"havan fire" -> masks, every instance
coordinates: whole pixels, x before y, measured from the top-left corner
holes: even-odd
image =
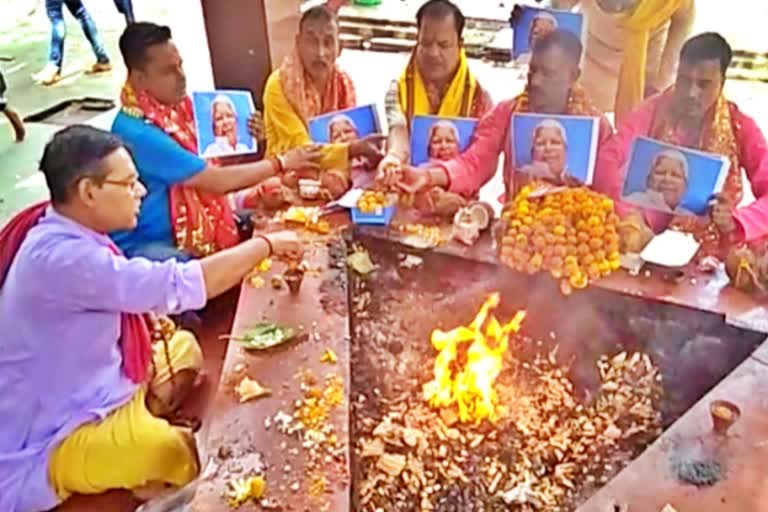
[[[358,398],[353,420],[357,439],[354,448],[355,486],[354,510],[365,512],[402,511],[468,512],[521,511],[571,511],[614,476],[660,434],[661,381],[658,370],[646,354],[624,352],[600,358],[597,364],[600,384],[589,398],[582,399],[567,376],[570,369],[557,361],[557,349],[519,334],[526,312],[517,312],[510,321],[500,322],[493,313],[500,303],[499,293],[489,296],[470,325],[443,332],[435,329],[430,337],[437,356],[423,360],[424,370],[434,378],[394,397],[376,393]],[[385,379],[398,379],[398,375],[387,375]]]
[[[431,342],[435,349],[439,351],[434,364],[434,379],[424,385],[424,397],[434,408],[458,406],[458,419],[463,422],[474,421],[478,423],[485,419],[494,422],[498,420],[500,413],[497,394],[494,385],[503,367],[503,358],[509,346],[509,335],[518,332],[526,312],[518,312],[512,320],[502,326],[491,311],[499,305],[500,297],[499,293],[494,293],[484,303],[470,326],[462,326],[448,332],[436,330],[432,333]]]

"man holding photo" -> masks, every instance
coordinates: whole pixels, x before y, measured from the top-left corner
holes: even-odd
[[[727,157],[731,163],[722,192],[715,198],[710,216],[702,218],[676,218],[657,212],[647,211],[644,216],[647,224],[655,231],[660,231],[671,225],[690,232],[713,248],[721,241],[727,243],[756,240],[768,234],[768,147],[764,136],[753,119],[740,111],[736,105],[725,98],[723,90],[727,71],[732,57],[731,47],[723,37],[715,33],[704,33],[687,41],[682,49],[675,85],[661,94],[646,101],[621,124],[612,140],[601,148],[598,158],[597,173],[622,175],[635,139],[642,136],[670,144],[694,149]],[[746,172],[756,198],[752,204],[739,208],[744,195],[741,169]],[[622,180],[603,184],[602,190],[616,199],[620,197]]]
[[[533,113],[557,115],[576,115],[600,118],[600,144],[608,139],[612,133],[611,125],[605,117],[594,107],[578,81],[580,75],[579,64],[581,57],[582,47],[578,37],[567,31],[557,30],[540,39],[534,48],[525,91],[517,97],[501,102],[479,121],[470,146],[458,157],[424,169],[405,167],[399,172],[381,177],[409,192],[421,192],[436,188],[469,197],[475,197],[482,186],[492,178],[498,168],[498,158],[503,152],[505,157],[504,178],[507,198],[513,197],[518,184],[520,174],[514,172],[509,130],[512,115],[516,113]],[[611,175],[595,178],[613,180]]]

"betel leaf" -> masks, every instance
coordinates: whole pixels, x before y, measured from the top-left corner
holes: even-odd
[[[231,338],[241,344],[245,349],[262,350],[279,345],[295,337],[296,331],[291,328],[268,322],[262,322],[238,335]]]

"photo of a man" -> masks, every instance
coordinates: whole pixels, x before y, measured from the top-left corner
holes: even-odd
[[[688,189],[689,181],[689,167],[686,157],[679,150],[665,149],[658,153],[653,160],[647,176],[646,190],[633,193],[626,198],[629,202],[649,208],[665,212],[686,215],[694,214],[683,207],[682,202]]]

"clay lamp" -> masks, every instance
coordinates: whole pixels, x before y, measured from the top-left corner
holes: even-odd
[[[305,272],[304,268],[300,265],[292,262],[283,274],[283,280],[289,288],[290,294],[295,296],[299,293]]]
[[[729,429],[740,417],[740,408],[731,402],[724,400],[716,400],[710,403],[710,412],[713,423],[713,430],[716,435],[722,436],[726,436]]]

